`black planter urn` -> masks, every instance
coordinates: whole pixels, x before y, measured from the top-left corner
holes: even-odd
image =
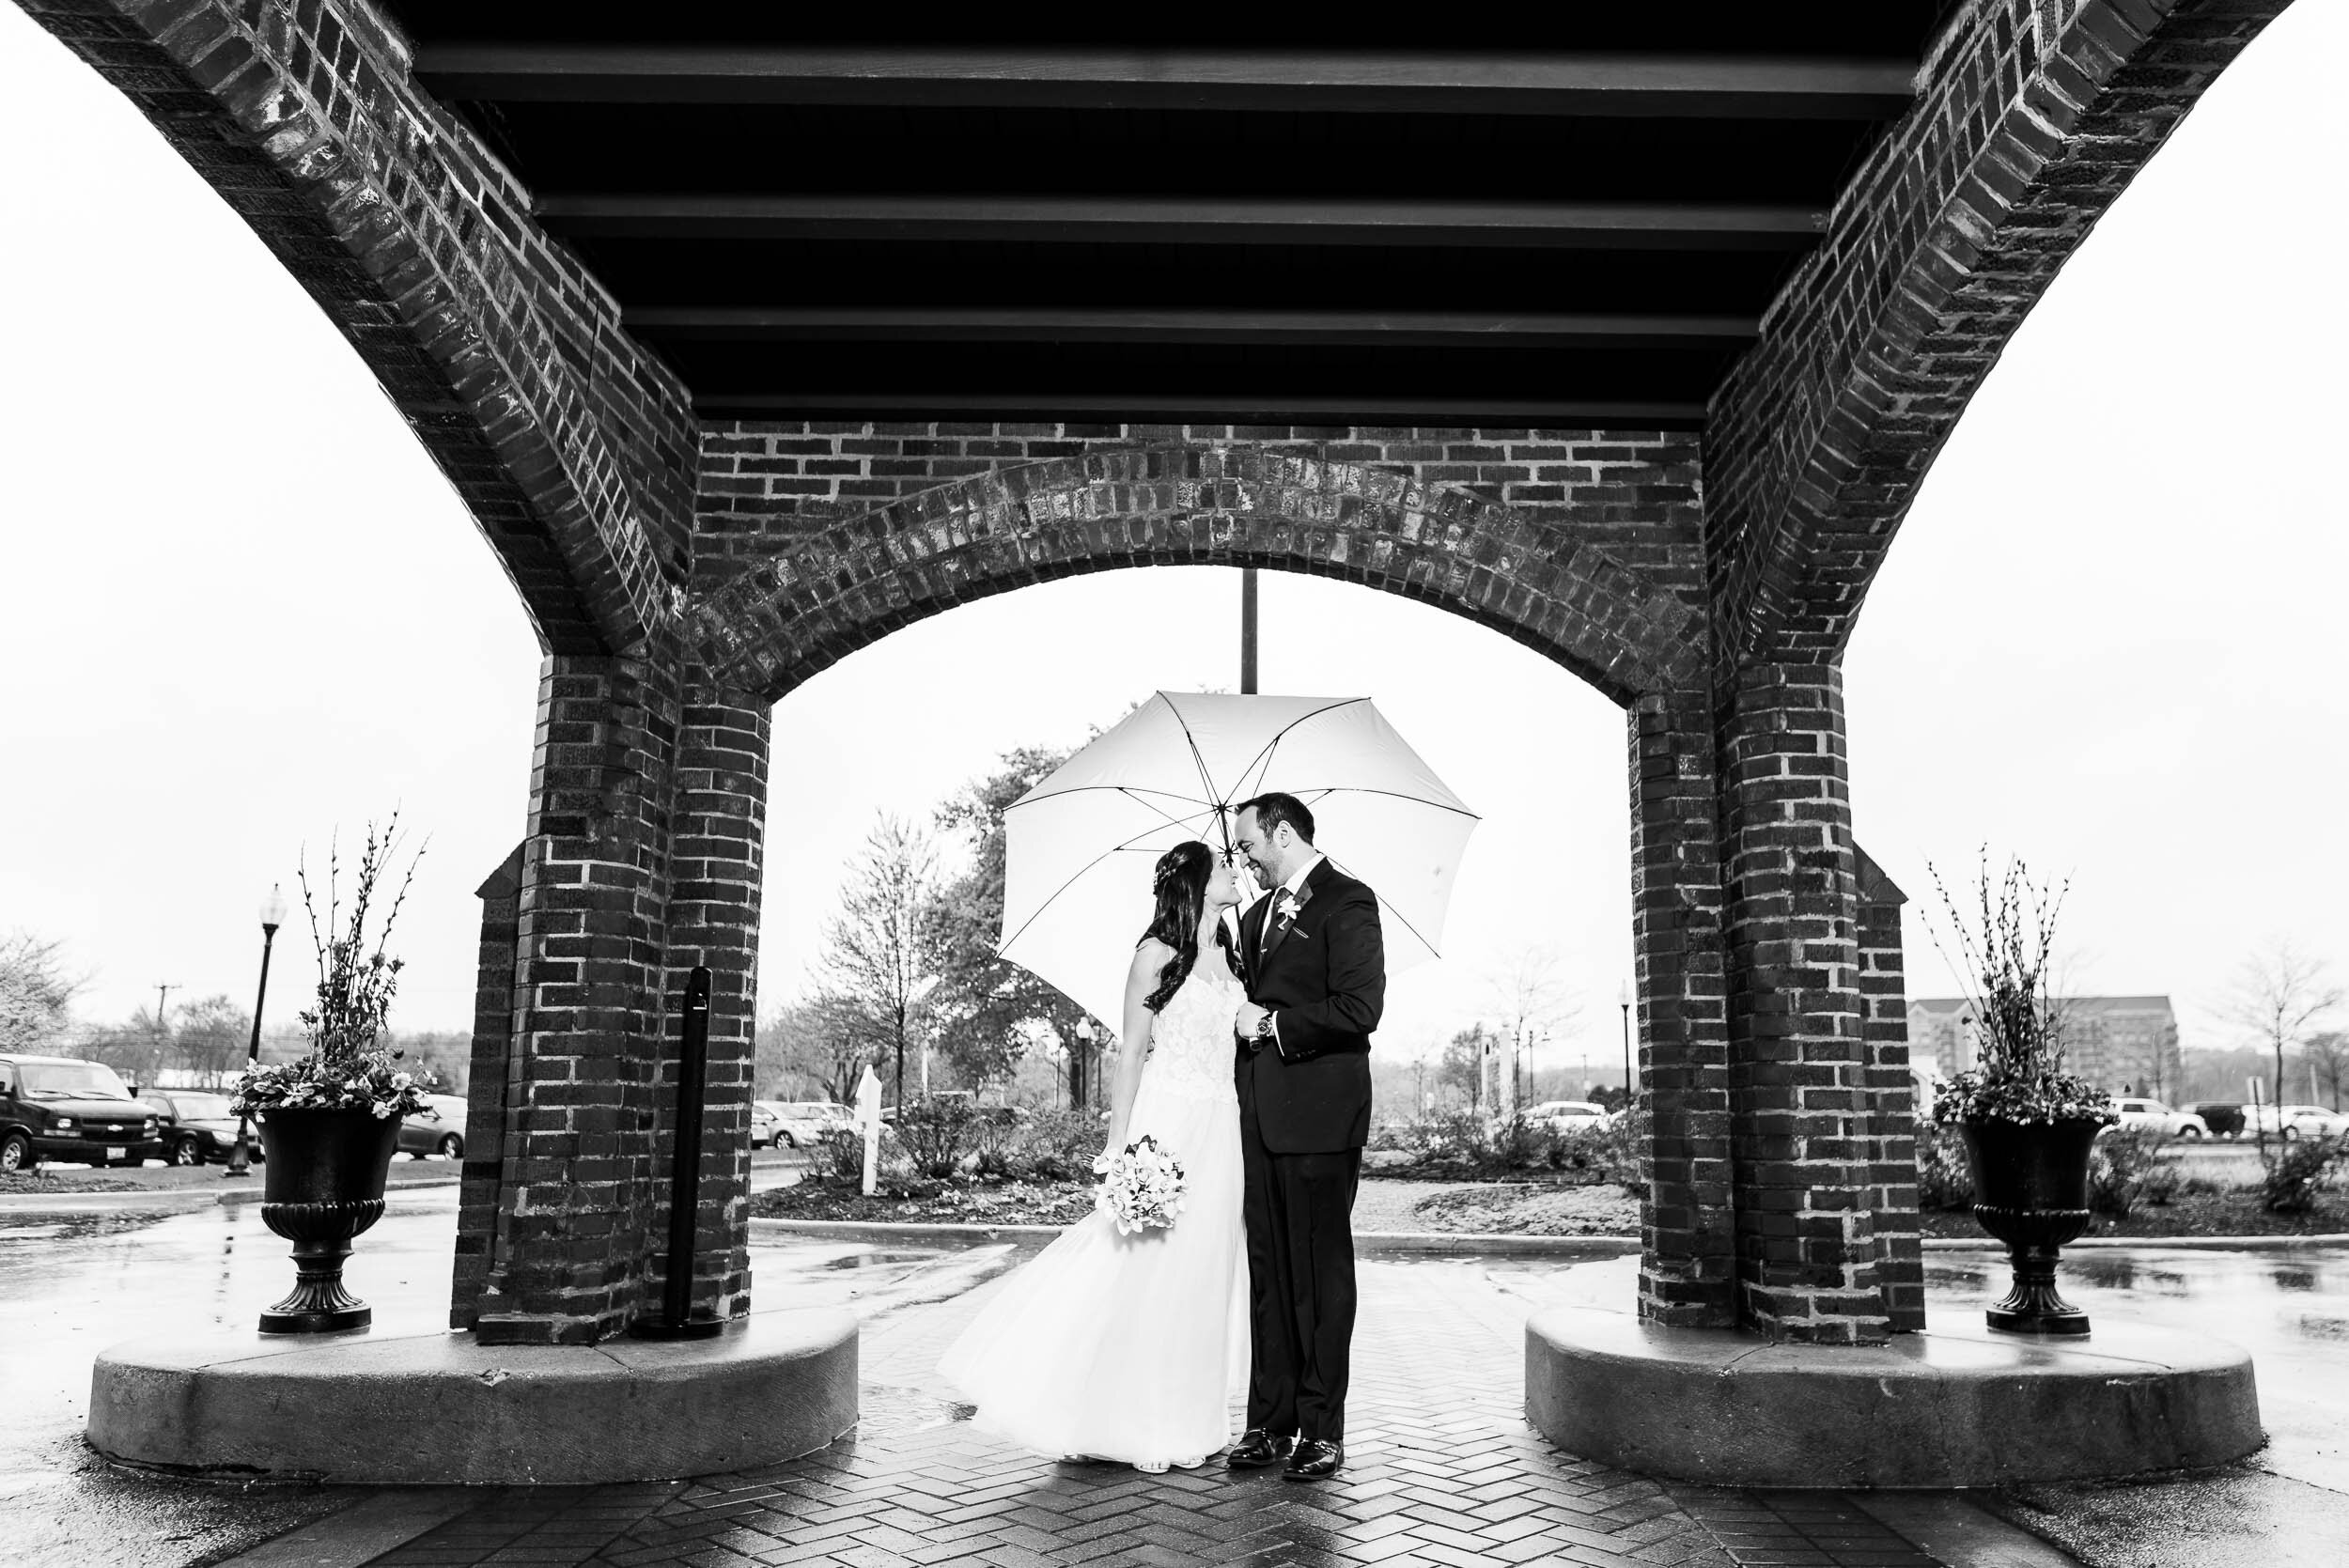
[[[366,1110],[278,1108],[260,1116],[266,1176],[261,1217],[270,1230],[291,1242],[298,1281],[291,1294],[260,1314],[259,1331],[279,1334],[363,1329],[371,1324],[372,1309],[345,1290],[341,1275],[354,1238],[381,1218],[387,1174],[401,1124],[400,1117],[379,1118]]]
[[[2101,1123],[2078,1120],[2030,1125],[1999,1122],[1959,1124],[1976,1199],[1973,1212],[1980,1225],[2008,1247],[2013,1271],[2013,1289],[1984,1313],[1990,1328],[2064,1337],[2090,1332],[2089,1315],[2062,1299],[2054,1282],[2061,1248],[2085,1233],[2091,1219],[2087,1185],[2091,1153]]]

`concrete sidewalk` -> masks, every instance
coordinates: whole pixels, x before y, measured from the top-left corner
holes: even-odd
[[[1768,1563],[1780,1568],[2054,1568],[2078,1560],[1959,1498],[1748,1493],[1665,1484],[1563,1455],[1528,1428],[1522,1414],[1523,1323],[1532,1301],[1500,1283],[1473,1259],[1365,1262],[1346,1470],[1334,1482],[1310,1487],[1215,1468],[1144,1477],[1125,1467],[1062,1462],[1019,1452],[973,1432],[931,1371],[938,1354],[1000,1282],[868,1322],[863,1349],[863,1421],[857,1435],[808,1458],[747,1473],[620,1489],[503,1489],[448,1518],[439,1499],[418,1499],[411,1539],[385,1548],[387,1499],[307,1527],[297,1556],[272,1545],[232,1560],[245,1568],[354,1568],[360,1563],[437,1568],[507,1562],[719,1568],[754,1564],[966,1563],[999,1568],[1232,1563],[1276,1565],[1562,1563],[1701,1568]],[[1609,1263],[1590,1288],[1613,1294],[1623,1268]]]

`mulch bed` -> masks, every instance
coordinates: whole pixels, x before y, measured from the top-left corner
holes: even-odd
[[[2179,1236],[2304,1235],[2349,1233],[2349,1207],[2325,1201],[2304,1214],[2285,1215],[2266,1212],[2255,1192],[2234,1191],[2178,1196],[2166,1205],[2139,1205],[2125,1219],[2099,1214],[2092,1221],[2089,1235],[2153,1239]],[[1921,1218],[1924,1235],[1988,1240],[1968,1211],[1927,1211]]]
[[[840,1221],[935,1224],[1066,1225],[1083,1218],[1094,1207],[1096,1184],[1093,1180],[941,1183],[882,1183],[874,1196],[863,1196],[857,1183],[812,1173],[792,1185],[754,1194],[750,1203],[753,1217]]]

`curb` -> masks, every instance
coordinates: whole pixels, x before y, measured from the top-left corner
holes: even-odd
[[[2224,1236],[2108,1236],[2082,1238],[2063,1245],[2063,1252],[2084,1250],[2163,1250],[2278,1251],[2349,1245],[2349,1234],[2326,1234]],[[1926,1238],[1922,1244],[1926,1250],[2005,1250],[2005,1245],[1987,1235],[1981,1238]]]
[[[1353,1236],[1358,1250],[1386,1253],[1610,1257],[1637,1253],[1640,1243],[1634,1237],[1550,1235],[1478,1233],[1401,1233],[1360,1232]],[[752,1239],[795,1237],[845,1241],[947,1242],[1009,1241],[1056,1238],[1066,1227],[1037,1225],[924,1224],[872,1221],[834,1221],[761,1218],[749,1220]]]
[[[0,1212],[59,1213],[111,1207],[194,1211],[211,1206],[233,1206],[262,1200],[263,1188],[257,1185],[218,1189],[186,1186],[98,1189],[62,1188],[53,1192],[0,1192]],[[460,1186],[461,1176],[450,1175],[387,1183],[386,1199],[407,1190]]]
[[[1500,1233],[1407,1233],[1360,1232],[1354,1237],[1358,1250],[1392,1253],[1610,1257],[1638,1253],[1640,1247],[1637,1237],[1549,1235]],[[1062,1234],[1066,1227],[1040,1225],[997,1225],[797,1219],[761,1217],[748,1220],[752,1239],[795,1237],[845,1241],[962,1242],[1049,1240]],[[2349,1246],[2349,1233],[2301,1235],[2136,1237],[2088,1237],[2067,1244],[2065,1250],[2170,1250],[2269,1251]],[[1928,1251],[2004,1250],[2004,1245],[1986,1235],[1981,1238],[1925,1237],[1921,1246]]]

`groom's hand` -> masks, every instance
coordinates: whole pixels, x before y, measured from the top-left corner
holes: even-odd
[[[1268,1010],[1252,1001],[1243,1001],[1238,1006],[1235,1021],[1235,1031],[1241,1043],[1253,1050],[1267,1042],[1257,1036],[1259,1022],[1267,1014]]]

